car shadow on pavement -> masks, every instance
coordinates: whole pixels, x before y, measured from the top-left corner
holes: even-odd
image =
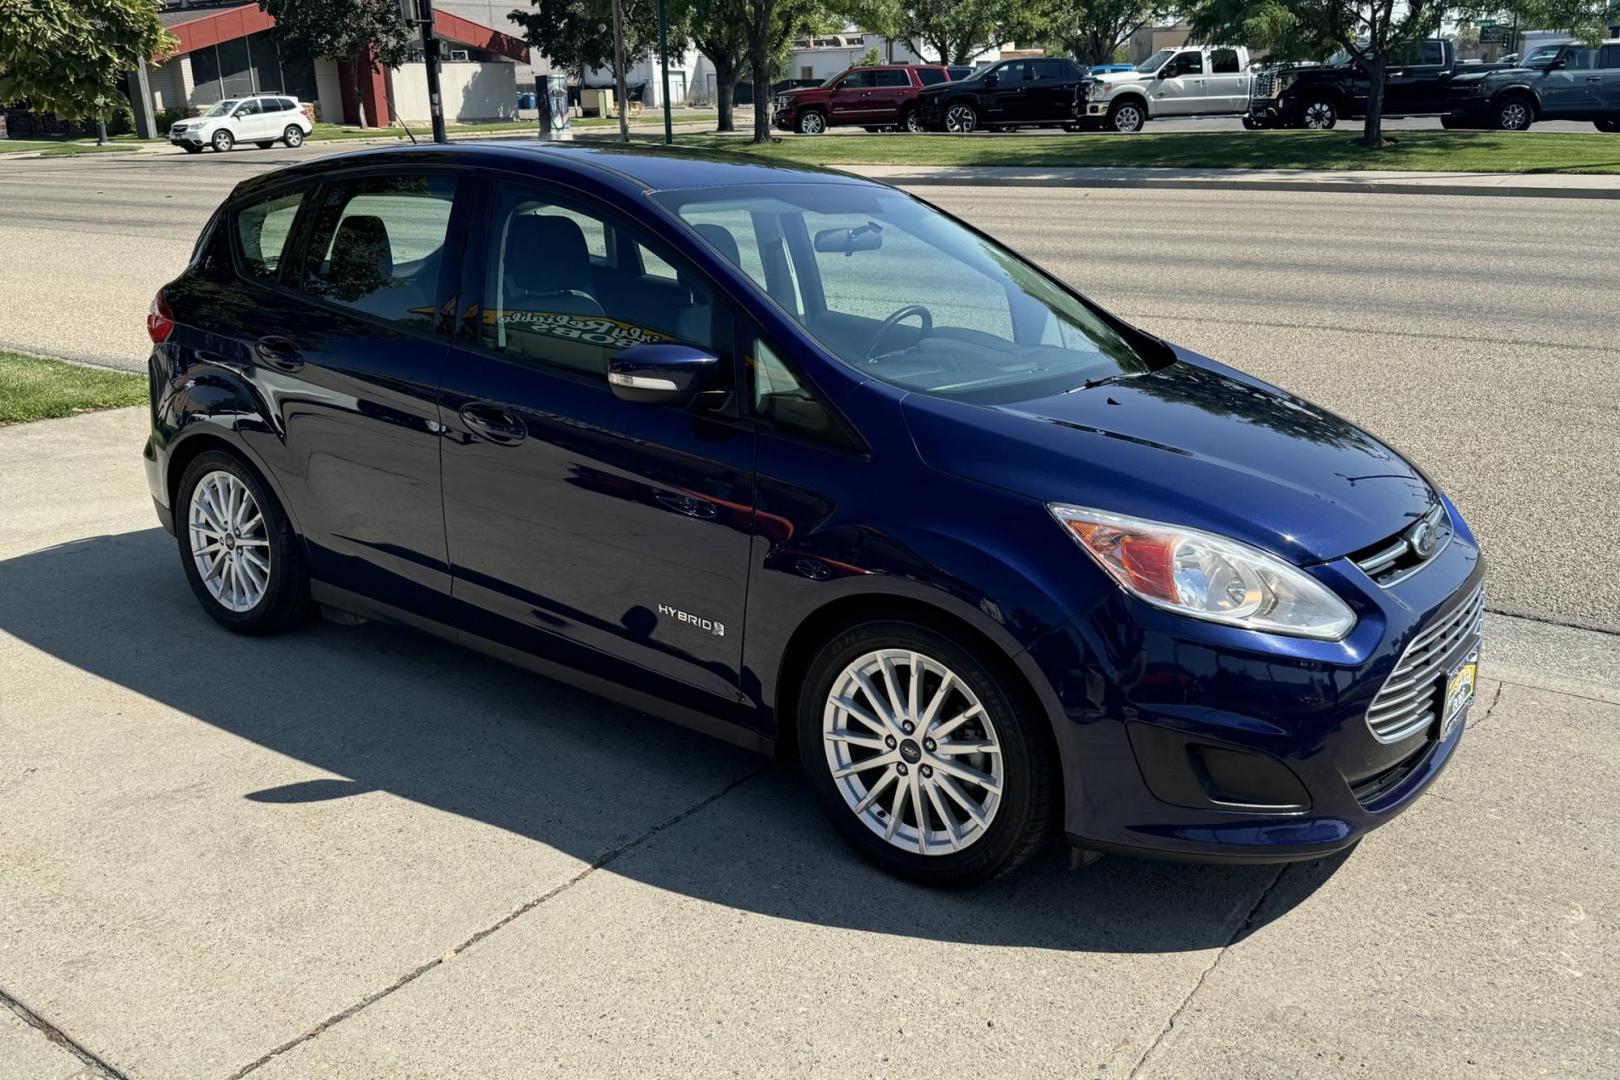
[[[273,805],[336,800],[375,790],[493,826],[661,889],[782,919],[942,941],[1098,952],[1172,952],[1223,946],[1292,909],[1334,873],[1344,856],[1291,868],[1190,865],[1111,857],[1076,871],[1058,849],[1006,879],[971,891],[935,891],[896,881],[861,862],[836,836],[796,777],[756,756],[419,633],[376,624],[347,627],[321,623],[271,638],[242,638],[217,627],[198,607],[181,574],[172,538],[157,528],[74,541],[0,562],[0,629],[57,660],[333,776],[215,795]]]

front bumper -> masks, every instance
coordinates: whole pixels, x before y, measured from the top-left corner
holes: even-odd
[[[1120,593],[1098,611],[1046,636],[1030,650],[1030,658],[1049,681],[1059,705],[1056,728],[1065,784],[1065,831],[1081,848],[1201,861],[1280,862],[1321,857],[1349,846],[1408,807],[1448,763],[1462,737],[1463,724],[1441,736],[1439,721],[1395,743],[1381,743],[1366,723],[1367,710],[1414,636],[1472,599],[1485,574],[1477,545],[1463,526],[1452,543],[1423,570],[1390,590],[1380,589],[1344,559],[1316,568],[1318,575],[1362,596],[1359,624],[1342,643],[1259,637],[1151,610]]]
[[[1279,97],[1267,98],[1251,98],[1247,114],[1252,119],[1265,126],[1286,126],[1297,122],[1297,114],[1292,96],[1284,95]]]
[[[1450,100],[1446,115],[1453,124],[1459,126],[1488,126],[1490,110],[1490,97],[1482,95],[1478,96],[1457,96]]]

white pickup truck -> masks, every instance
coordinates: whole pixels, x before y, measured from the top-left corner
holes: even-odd
[[[1243,115],[1248,111],[1250,91],[1249,52],[1242,47],[1188,45],[1159,51],[1133,70],[1092,75],[1082,85],[1085,94],[1084,113],[1087,122],[1125,133],[1140,131],[1150,118],[1213,115]]]

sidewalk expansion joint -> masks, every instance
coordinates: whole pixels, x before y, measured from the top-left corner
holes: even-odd
[[[75,1056],[85,1065],[90,1074],[110,1080],[129,1080],[126,1076],[4,990],[0,988],[0,1003],[7,1007],[26,1023],[40,1032],[43,1036]]]
[[[1127,1080],[1135,1080],[1166,1039],[1232,946],[1247,936],[1253,929],[1258,916],[1293,864],[1281,864],[1272,880],[1261,891],[1243,919],[1207,966],[1201,972],[1190,989],[1165,1022],[1153,1040],[1137,1060],[1127,1076]]]
[[[308,1031],[284,1043],[229,1075],[228,1080],[239,1080],[285,1053],[313,1039],[408,985],[445,962],[447,957],[458,956],[519,918],[586,879],[593,873],[661,833],[700,812],[756,777],[772,769],[775,765],[768,763],[751,770],[678,813],[653,825],[635,837],[603,853],[568,879],[518,907],[491,925],[480,930],[449,952],[425,963],[407,973],[390,985],[365,997],[341,1011],[327,1018]]]

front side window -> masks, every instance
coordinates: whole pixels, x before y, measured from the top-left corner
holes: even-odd
[[[1592,47],[1573,46],[1565,55],[1567,69],[1574,71],[1592,70],[1596,65],[1597,49]]]
[[[664,192],[654,197],[686,221],[700,239],[739,267],[785,312],[798,321],[826,350],[858,372],[910,389],[980,401],[1017,401],[1075,388],[1090,379],[1144,371],[1153,366],[1088,306],[1014,254],[901,192],[855,184],[782,184],[766,188],[710,189]]]
[[[270,198],[242,208],[236,212],[236,230],[243,274],[252,280],[271,285],[276,281],[298,211],[305,198],[305,192],[300,190]]]
[[[843,80],[839,88],[843,90],[862,89],[871,88],[874,84],[874,73],[868,70],[851,71]]]
[[[374,316],[426,330],[433,329],[444,262],[444,251],[457,183],[451,176],[369,176],[327,185],[323,192],[308,251],[301,289],[315,296]]]
[[[568,205],[538,191],[502,187],[490,219],[480,341],[485,347],[605,381],[610,357],[631,345],[677,341],[711,349],[714,308],[711,294],[682,269],[681,260],[661,244],[594,211]],[[614,251],[633,252],[622,259],[594,256],[590,243],[591,236],[609,238]]]
[[[998,83],[1003,86],[1022,84],[1025,80],[1025,63],[1020,61],[1004,65],[996,70]]]
[[[1174,74],[1179,76],[1198,75],[1204,72],[1202,52],[1192,51],[1180,53],[1175,60]]]

